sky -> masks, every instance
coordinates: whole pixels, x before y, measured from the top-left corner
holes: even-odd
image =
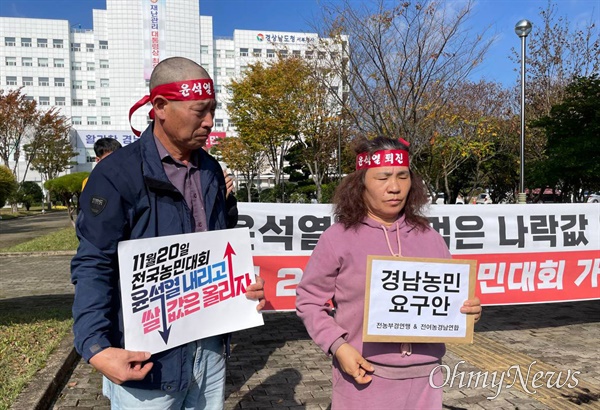
[[[232,37],[234,29],[304,32],[314,32],[315,23],[319,18],[323,4],[329,3],[333,0],[200,0],[200,15],[213,16],[213,29],[215,37]],[[506,86],[517,84],[519,80],[519,64],[508,59],[513,47],[520,52],[520,39],[514,32],[514,26],[520,20],[525,18],[531,21],[536,31],[536,23],[540,22],[540,9],[546,9],[549,0],[475,0],[474,18],[471,22],[474,31],[480,31],[488,27],[487,34],[494,37],[494,42],[488,53],[485,61],[472,76],[473,81],[482,78],[501,82]],[[106,0],[0,0],[0,16],[11,17],[62,19],[69,20],[70,24],[82,28],[92,28],[92,9],[106,9]],[[600,2],[596,0],[554,0],[558,16],[564,16],[572,28],[581,26],[592,21],[599,25],[600,21]],[[441,0],[449,5],[457,7],[466,0]],[[360,5],[364,0],[349,0],[353,4]]]

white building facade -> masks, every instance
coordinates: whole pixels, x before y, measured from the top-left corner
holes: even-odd
[[[311,47],[318,41],[318,34],[263,31],[235,30],[231,38],[214,38],[211,16],[200,16],[199,0],[106,0],[106,10],[93,10],[93,29],[74,28],[67,20],[54,20],[0,17],[0,89],[11,90],[23,86],[23,91],[29,99],[35,99],[42,110],[55,105],[72,123],[72,143],[78,154],[74,159],[78,164],[67,172],[90,171],[94,163],[93,143],[97,138],[108,137],[116,138],[125,146],[136,139],[130,128],[128,114],[132,105],[148,93],[149,74],[158,61],[173,56],[187,57],[201,64],[214,78],[218,104],[212,138],[235,135],[235,129],[229,118],[226,108],[228,99],[226,88],[232,78],[239,77],[250,64],[256,61],[266,61],[286,55],[317,59]],[[138,110],[132,119],[133,128],[144,131],[149,121],[149,105]],[[26,179],[41,182],[40,175],[29,169]],[[17,174],[24,172],[25,159],[21,153]]]

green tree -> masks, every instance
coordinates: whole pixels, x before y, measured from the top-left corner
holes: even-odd
[[[16,195],[17,197],[17,202],[22,203],[28,211],[33,204],[42,202],[43,196],[43,192],[41,188],[37,183],[30,181],[23,181],[20,185]]]
[[[563,197],[573,194],[576,201],[582,201],[582,192],[600,190],[600,161],[600,145],[597,140],[600,133],[600,77],[596,74],[589,77],[577,77],[566,89],[566,95],[563,102],[555,105],[550,109],[550,113],[532,124],[542,130],[547,138],[547,145],[545,151],[546,160],[538,162],[534,170],[535,179],[540,187],[548,186],[561,188]]]
[[[82,183],[85,178],[89,177],[90,172],[79,172],[65,175],[53,179],[47,180],[44,184],[45,188],[53,195],[60,199],[68,208],[68,214],[73,225],[75,225],[77,205],[78,204],[82,189]]]
[[[52,108],[41,115],[31,142],[23,147],[31,164],[31,168],[41,173],[47,181],[53,179],[61,172],[69,168],[72,163],[72,158],[78,154],[72,148],[69,135],[70,126],[66,117],[60,115],[56,109]]]
[[[4,207],[7,201],[14,193],[17,189],[18,185],[15,177],[11,170],[6,166],[0,164],[0,207]]]
[[[228,137],[222,140],[215,146],[223,160],[231,168],[239,172],[244,178],[247,185],[252,186],[254,179],[260,172],[263,167],[265,160],[265,156],[261,146],[255,141],[252,135],[248,136],[240,133],[239,137]],[[247,202],[252,202],[252,189],[246,189]]]
[[[23,87],[8,92],[0,88],[0,156],[6,166],[10,168],[9,163],[10,160],[15,160],[15,165],[11,172],[16,175],[16,170],[21,151],[21,147],[26,136],[36,125],[39,117],[39,113],[36,109],[36,100],[28,100],[25,94],[21,92]]]

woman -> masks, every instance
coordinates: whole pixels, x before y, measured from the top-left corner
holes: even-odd
[[[427,202],[425,187],[421,179],[409,169],[408,146],[407,141],[378,137],[360,142],[357,147],[357,169],[342,181],[334,196],[334,212],[337,222],[324,232],[313,252],[297,290],[297,311],[313,340],[327,353],[333,356],[333,384],[332,409],[442,409],[442,389],[435,389],[429,385],[429,375],[440,363],[445,351],[445,345],[441,343],[363,343],[362,335],[367,255],[390,255],[412,257],[451,258],[443,238],[429,224],[422,212]],[[461,313],[472,314],[477,321],[482,313],[479,298],[465,301]],[[442,375],[439,371],[434,377],[435,385],[441,385]],[[326,303],[332,299],[336,308],[334,315]]]

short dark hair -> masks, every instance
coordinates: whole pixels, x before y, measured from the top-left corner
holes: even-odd
[[[333,199],[335,218],[348,229],[357,226],[367,215],[367,209],[364,199],[365,185],[364,180],[367,169],[363,169],[352,172],[345,177],[335,191]],[[424,208],[427,203],[427,191],[421,177],[410,169],[411,187],[405,205],[401,212],[405,217],[406,223],[420,229],[426,229],[429,225],[428,219],[424,215]],[[377,151],[399,149],[409,151],[408,145],[396,139],[380,136],[373,139],[362,138],[354,142],[354,152],[358,154],[367,152],[371,154]]]
[[[111,138],[101,138],[94,142],[94,151],[97,157],[102,157],[107,154],[115,151],[122,147],[118,140]]]

